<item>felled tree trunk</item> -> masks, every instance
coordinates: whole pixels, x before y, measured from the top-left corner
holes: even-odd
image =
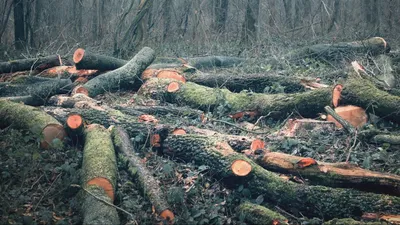
[[[162,218],[168,221],[172,222],[174,219],[174,213],[170,210],[171,208],[168,204],[166,197],[161,190],[160,187],[159,181],[156,180],[152,174],[141,161],[141,160],[138,156],[134,154],[133,146],[129,137],[125,130],[119,127],[113,127],[112,132],[113,142],[115,147],[119,154],[118,155],[121,160],[126,164],[131,172],[139,183],[143,191],[154,207],[157,214]]]
[[[222,56],[205,56],[203,57],[198,57],[190,58],[186,59],[189,65],[199,69],[207,69],[215,67],[229,67],[236,66],[244,62],[246,60],[243,58],[234,57]]]
[[[128,88],[133,89],[134,85],[141,83],[140,78],[141,73],[151,64],[155,57],[154,52],[151,48],[144,47],[133,59],[123,66],[115,70],[105,73],[94,78],[87,82],[84,87],[88,92],[90,97],[93,97],[97,95],[102,94],[109,91],[111,92],[116,90]]]
[[[32,70],[42,70],[56,66],[60,66],[61,60],[60,62],[61,58],[57,55],[51,55],[53,56],[49,56],[40,58],[34,58],[15,60],[10,61],[6,62],[0,62],[0,74],[3,73],[7,73],[19,71]]]
[[[83,154],[82,177],[82,187],[84,191],[82,198],[82,208],[84,221],[83,224],[120,224],[116,209],[109,204],[113,203],[115,196],[117,168],[115,154],[110,132],[100,125],[96,124],[92,124],[87,127],[85,131],[85,141]],[[96,199],[93,195],[97,197]]]
[[[18,129],[28,130],[36,137],[40,139],[41,147],[46,149],[50,147],[62,147],[65,136],[66,138],[66,133],[62,125],[54,118],[47,114],[43,111],[34,107],[29,106],[4,100],[0,100],[0,128],[4,128],[8,126],[11,126]],[[58,141],[54,140],[58,138]]]
[[[285,210],[295,214],[300,213],[306,217],[318,216],[327,219],[338,217],[359,217],[365,212],[400,213],[400,198],[396,197],[365,192],[349,189],[337,189],[319,186],[308,186],[285,181],[277,175],[264,169],[249,159],[231,149],[227,143],[217,138],[191,135],[175,135],[167,138],[163,144],[164,153],[174,156],[189,162],[194,162],[198,165],[207,165],[215,176],[222,179],[228,183],[237,185],[241,184],[250,189],[253,197],[261,195],[269,202],[276,205]],[[251,172],[246,176],[235,176],[232,172],[232,167],[237,160],[246,161],[251,167]]]
[[[332,163],[316,162],[317,164],[304,167],[304,168],[300,165],[301,161],[307,159],[306,158],[275,152],[267,152],[262,156],[257,158],[257,163],[266,169],[273,171],[289,174],[298,174],[303,178],[308,179],[310,184],[315,185],[321,185],[335,187],[355,188],[364,191],[369,191],[377,193],[383,193],[393,195],[400,196],[400,176],[380,173],[362,169],[357,166],[343,163],[337,164]]]
[[[230,108],[226,107],[225,110],[228,113],[234,113],[246,111],[257,111],[261,115],[267,115],[277,119],[286,118],[291,112],[295,110],[301,115],[307,117],[313,117],[322,112],[325,106],[330,104],[331,89],[327,88],[323,88],[308,92],[293,94],[271,94],[271,95],[255,93],[233,93],[226,89],[215,89],[207,87],[190,82],[184,84],[169,80],[162,80],[154,78],[148,80],[140,89],[137,93],[146,97],[150,97],[173,103],[175,103],[205,110],[212,110],[220,105],[225,105],[229,104]],[[177,83],[177,90],[171,91],[168,86]]]
[[[125,65],[128,61],[108,56],[96,54],[92,54],[81,48],[80,48],[75,51],[73,56],[73,60],[77,69],[80,70],[84,69],[89,70],[95,69],[101,71],[105,71],[114,70]]]
[[[256,225],[275,224],[279,225],[280,224],[288,224],[288,219],[283,216],[282,215],[271,210],[265,207],[247,202],[240,204],[237,208],[238,213],[239,211],[239,217],[242,217],[244,220],[250,224]]]
[[[344,60],[351,61],[355,59],[355,57],[361,54],[377,55],[390,52],[390,47],[384,39],[379,37],[376,37],[361,41],[349,42],[343,42],[332,44],[318,44],[298,49],[290,53],[286,54],[282,59],[291,62],[295,62],[301,59],[310,58],[332,62]]]
[[[271,73],[267,74],[243,74],[245,75],[237,74],[234,75],[230,74],[214,74],[196,73],[196,74],[188,76],[187,80],[194,83],[210,87],[224,87],[233,92],[239,92],[243,90],[250,90],[257,93],[262,93],[266,92],[271,93],[277,93],[281,92],[290,93],[304,91],[304,87],[301,83],[301,79],[296,77],[274,74]]]
[[[25,76],[18,79],[8,83],[0,86],[0,97],[31,96],[22,101],[26,104],[35,106],[39,105],[43,105],[49,97],[53,96],[51,95],[66,93],[72,88],[72,83],[70,79],[52,79],[36,77]]]

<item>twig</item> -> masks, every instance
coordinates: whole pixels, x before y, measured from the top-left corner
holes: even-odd
[[[351,134],[352,134],[356,133],[356,129],[348,122],[345,120],[339,115],[330,107],[329,106],[325,106],[324,109],[326,112],[327,113],[330,115],[338,122]]]
[[[267,134],[271,132],[258,132],[246,129],[241,127],[237,125],[226,121],[220,120],[209,118],[211,122],[212,121],[217,122],[224,123],[228,125],[232,126],[241,130],[247,132],[255,134]]]
[[[346,163],[348,163],[352,149],[355,148],[353,149],[357,149],[360,144],[359,142],[357,145],[356,147],[356,145],[357,141],[356,143],[357,139],[357,131],[355,131],[354,136],[354,140],[353,144],[350,148],[348,152],[348,154],[346,158]]]
[[[81,188],[86,192],[98,200],[109,206],[116,208],[116,209],[121,211],[125,213],[133,218],[134,217],[133,214],[132,214],[121,208],[100,198],[95,195],[83,187],[79,186],[81,185],[75,184],[71,184],[72,187],[76,187]]]

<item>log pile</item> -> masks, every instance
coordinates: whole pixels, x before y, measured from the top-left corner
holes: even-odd
[[[344,128],[349,136],[367,141],[399,144],[399,135],[377,130],[371,135],[362,134],[368,119],[367,113],[371,113],[392,123],[400,124],[400,98],[396,93],[396,81],[390,71],[384,71],[383,78],[373,78],[357,61],[341,72],[347,79],[334,86],[320,84],[319,79],[290,76],[284,71],[271,71],[266,74],[230,75],[203,73],[197,69],[245,65],[246,60],[234,57],[211,56],[163,62],[159,57],[157,63],[153,63],[156,57],[152,49],[145,47],[128,61],[91,53],[79,48],[73,56],[74,67],[54,62],[54,56],[38,59],[34,61],[24,60],[0,64],[0,73],[30,70],[41,70],[38,76],[14,74],[9,76],[0,83],[0,128],[12,127],[29,131],[40,138],[41,147],[47,149],[72,144],[83,144],[83,157],[81,189],[83,224],[119,224],[118,211],[124,210],[114,205],[117,182],[117,160],[129,172],[131,179],[138,183],[147,199],[152,203],[155,216],[166,223],[172,224],[176,216],[174,207],[168,203],[165,191],[143,162],[132,142],[149,147],[159,154],[186,162],[208,167],[212,175],[233,190],[241,185],[249,189],[253,196],[263,196],[265,201],[255,204],[245,201],[233,208],[250,224],[290,224],[286,215],[323,218],[327,224],[334,224],[341,219],[356,224],[367,213],[379,213],[378,219],[388,221],[386,216],[400,214],[400,177],[393,174],[370,171],[345,162],[330,163],[317,161],[312,158],[290,155],[269,150],[265,141],[283,141],[282,135],[296,137],[309,130],[321,132]],[[364,41],[312,46],[289,53],[283,59],[291,62],[310,57],[320,60],[341,61],[344,54],[376,56],[391,51],[383,38],[373,38]],[[133,96],[131,104],[106,104],[101,101],[103,96],[123,90]],[[274,133],[271,129],[261,128],[257,124],[265,117],[274,120],[287,120],[286,130]],[[218,122],[233,127],[230,132],[212,129]],[[278,82],[285,90],[279,93],[264,91]],[[210,114],[230,118],[233,122],[213,118]],[[252,121],[251,128],[244,128],[239,122]],[[324,116],[329,122],[312,119]],[[397,60],[380,59],[385,63],[392,63]],[[303,178],[301,182],[293,177],[299,175]],[[278,207],[283,210],[279,212],[270,206]],[[83,76],[86,80],[82,82],[76,81]],[[277,173],[286,174],[289,178],[284,178]],[[39,109],[32,106],[44,105]],[[322,115],[326,111],[328,116]]]

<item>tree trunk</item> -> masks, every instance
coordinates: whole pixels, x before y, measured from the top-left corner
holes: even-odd
[[[17,50],[21,50],[25,47],[26,43],[25,34],[25,27],[24,8],[24,0],[14,0],[13,4],[14,10],[14,35],[15,47]]]
[[[248,2],[246,10],[245,19],[242,28],[242,42],[247,43],[255,41],[257,37],[257,27],[259,11],[259,6],[260,0],[248,0]]]
[[[214,0],[213,3],[215,14],[214,29],[217,34],[221,34],[221,33],[225,32],[225,27],[227,19],[229,2],[228,0]]]

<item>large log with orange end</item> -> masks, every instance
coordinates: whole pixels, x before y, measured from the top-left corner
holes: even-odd
[[[128,61],[104,55],[96,54],[91,53],[81,48],[79,48],[74,52],[73,59],[74,64],[75,62],[76,69],[81,70],[86,69],[84,70],[89,70],[93,69],[101,71],[105,71],[114,70],[121,67],[125,65]]]
[[[138,85],[138,83],[140,87],[141,82],[140,77],[143,71],[151,64],[155,57],[154,49],[145,47],[140,51],[127,63],[123,66],[119,68],[109,72],[105,73],[94,78],[90,80],[84,84],[84,88],[88,91],[89,96],[92,97],[107,92],[111,92],[116,91],[122,89],[133,89],[134,85]]]
[[[42,148],[46,149],[50,147],[56,147],[58,148],[63,146],[63,142],[66,136],[66,133],[63,127],[56,119],[49,115],[45,112],[37,108],[5,100],[0,100],[0,128],[4,128],[10,126],[18,129],[27,130],[31,132],[34,136],[40,139],[40,144]]]
[[[363,169],[354,165],[343,163],[327,163],[316,161],[307,166],[301,161],[306,161],[310,158],[301,157],[277,152],[267,152],[255,158],[257,163],[263,167],[269,170],[287,174],[299,175],[303,178],[308,179],[308,183],[315,185],[321,185],[335,187],[353,188],[365,191],[369,191],[377,193],[383,193],[393,195],[400,196],[400,176],[389,174],[381,173]]]
[[[39,71],[56,66],[60,66],[62,62],[60,56],[58,55],[51,55],[51,56],[36,58],[21,59],[17,60],[13,60],[6,62],[0,62],[0,74],[3,73],[7,73],[20,71],[33,70],[39,70]]]
[[[139,182],[140,187],[154,207],[155,211],[160,217],[169,222],[172,223],[174,219],[174,214],[171,210],[171,208],[168,203],[165,195],[161,190],[159,181],[155,179],[152,173],[147,169],[145,164],[141,160],[141,158],[134,153],[134,149],[132,143],[128,134],[123,128],[119,127],[113,127],[112,130],[113,143],[118,153],[118,157],[128,168],[129,173],[134,176],[135,180]]]
[[[236,152],[223,140],[214,137],[210,137],[193,135],[171,135],[163,142],[163,152],[167,154],[188,162],[193,162],[197,165],[204,165],[210,168],[210,174],[230,185],[236,188],[241,185],[249,189],[252,199],[262,194],[266,205],[275,205],[287,212],[291,213],[295,216],[303,216],[310,217],[317,216],[325,219],[349,217],[360,218],[364,212],[379,212],[391,214],[396,214],[400,213],[400,197],[378,194],[351,189],[335,188],[320,186],[310,186],[303,184],[294,183],[283,179],[278,175],[263,168],[245,156]],[[235,174],[232,165],[237,159],[246,162],[238,164],[241,166],[240,175]]]
[[[111,132],[100,125],[96,124],[90,124],[85,130],[84,140],[85,139],[83,154],[82,175],[81,185],[84,190],[82,200],[83,224],[119,224],[118,214],[115,208],[110,205],[114,202],[117,176],[117,167],[116,158],[111,136]],[[98,198],[94,198],[92,194],[93,194]],[[102,201],[97,200],[99,197]],[[110,204],[103,203],[104,201]]]

